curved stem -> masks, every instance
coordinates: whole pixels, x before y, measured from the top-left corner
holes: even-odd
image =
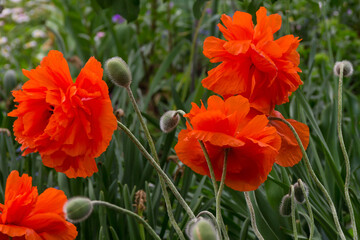
[[[211,161],[205,146],[203,142],[200,140],[198,140],[199,143],[201,147],[205,157],[209,169],[210,175],[210,177],[212,181],[214,190],[214,194],[216,195],[218,191],[217,183],[216,180],[214,172]],[[193,128],[193,127],[189,119],[188,118],[183,116],[185,113],[184,111],[180,110],[176,111],[179,112],[185,119],[191,128]]]
[[[305,198],[306,204],[310,219],[310,231],[309,240],[312,240],[314,232],[314,219],[312,210],[311,205],[308,198],[307,192],[305,188],[304,184],[301,179],[298,179],[298,182],[300,186]]]
[[[214,192],[216,199],[216,220],[222,231],[225,239],[229,239],[226,228],[221,215],[220,200],[221,202],[221,193],[224,186],[225,176],[226,176],[227,160],[228,149],[225,150],[224,161],[222,176],[220,186],[218,190],[218,188],[215,175],[210,158],[207,151],[204,143],[200,140],[198,140],[204,154],[208,167],[210,173],[210,177],[212,181],[214,190]],[[193,128],[191,123],[189,119],[186,117],[185,118],[190,127]],[[186,114],[182,111],[183,110],[177,111],[183,115]]]
[[[252,226],[253,229],[255,234],[259,240],[264,240],[263,236],[262,236],[257,227],[256,220],[255,212],[253,207],[251,201],[249,194],[249,192],[244,192],[245,197],[246,201],[250,214]]]
[[[135,144],[138,148],[145,158],[149,160],[151,164],[166,183],[177,199],[182,206],[185,210],[191,219],[194,219],[195,217],[194,213],[192,211],[180,194],[170,179],[153,158],[142,145],[139,141],[125,125],[118,121],[118,125],[128,136]]]
[[[226,240],[230,238],[229,237],[226,230],[221,213],[221,199],[222,191],[224,187],[224,182],[226,177],[227,163],[228,153],[229,149],[225,149],[224,152],[224,156],[223,169],[222,173],[221,180],[218,191],[216,195],[216,218],[222,230],[224,237]]]
[[[298,240],[297,229],[296,225],[295,210],[295,200],[294,191],[294,187],[295,186],[291,185],[291,196],[290,194],[291,198],[291,213],[292,223],[294,238],[296,240]]]
[[[345,180],[344,191],[346,203],[348,207],[351,220],[351,224],[353,229],[354,240],[358,240],[357,228],[356,225],[353,207],[351,201],[349,194],[350,176],[351,173],[349,157],[348,156],[343,138],[342,129],[342,93],[343,77],[344,65],[342,62],[340,65],[340,71],[338,89],[338,115],[337,113],[338,118],[337,125],[338,137],[340,145],[344,158],[346,169],[346,175]]]
[[[323,193],[330,207],[332,213],[336,228],[342,240],[346,240],[345,236],[341,228],[334,204],[332,201],[330,196],[325,188],[317,177],[311,166],[310,161],[307,155],[299,136],[293,126],[286,120],[281,118],[273,117],[269,117],[269,120],[275,120],[280,121],[284,123],[290,128],[294,135],[302,152],[304,161],[308,171],[315,182]]]
[[[131,216],[135,218],[136,218],[137,221],[141,222],[148,231],[149,233],[154,239],[161,240],[160,238],[147,222],[141,217],[135,213],[127,209],[125,209],[107,202],[96,200],[92,201],[91,200],[92,205],[100,205],[105,206],[121,213],[123,213]]]

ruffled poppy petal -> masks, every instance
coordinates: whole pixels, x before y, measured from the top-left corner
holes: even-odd
[[[18,171],[12,171],[8,177],[5,192],[5,203],[1,204],[0,233],[0,239],[9,239],[7,238],[22,240],[27,239],[37,240],[50,239],[73,240],[77,237],[76,227],[72,224],[66,221],[63,210],[63,206],[67,199],[65,195],[62,191],[52,188],[46,190],[38,196],[37,188],[32,186],[32,178],[25,174],[20,177]]]
[[[210,59],[210,61],[214,63],[217,62],[221,61],[225,58],[229,57],[229,53],[227,51],[224,47],[224,45],[226,42],[226,41],[210,36],[212,37],[207,37],[204,42],[203,49],[203,54]]]
[[[22,221],[22,225],[32,229],[41,236],[47,236],[44,239],[72,240],[76,238],[77,234],[76,227],[72,224],[67,222],[64,217],[58,215],[53,213],[39,213],[30,216]]]
[[[268,126],[268,118],[264,115],[256,115],[259,113],[250,113],[250,105],[247,99],[241,96],[234,96],[230,97],[224,101],[219,96],[211,96],[208,100],[208,105],[207,110],[202,103],[201,108],[194,104],[190,112],[191,116],[190,120],[192,124],[193,128],[189,128],[180,132],[178,138],[178,142],[175,147],[176,154],[182,162],[196,172],[203,175],[209,175],[209,173],[206,160],[198,142],[199,140],[203,141],[211,162],[217,182],[221,179],[225,151],[228,150],[228,165],[226,173],[225,184],[233,189],[241,191],[248,191],[257,189],[266,179],[275,161],[275,158],[281,145],[281,139],[274,127]]]
[[[196,138],[189,136],[189,134],[190,130],[181,130],[178,136],[178,142],[174,148],[176,152],[177,155],[182,162],[189,167],[194,171],[199,174],[204,175],[209,175],[209,173],[205,157],[198,141]],[[218,149],[221,151],[221,148]]]
[[[44,58],[39,67],[30,71],[24,71],[25,75],[30,78],[24,85],[22,90],[14,91],[15,100],[20,104],[8,116],[19,117],[14,123],[14,132],[17,141],[21,144],[25,155],[32,152],[39,152],[45,165],[54,168],[58,171],[67,172],[70,177],[83,177],[90,176],[97,171],[95,160],[108,147],[114,131],[117,127],[117,121],[114,115],[107,85],[102,79],[103,71],[101,64],[93,57],[87,62],[74,83],[71,78],[67,64],[61,53],[57,51],[50,51],[48,56]]]
[[[226,95],[234,95],[247,92],[248,90],[252,88],[251,79],[249,78],[250,68],[252,64],[249,58],[244,58],[236,63],[232,62],[224,62],[215,68],[208,72],[208,76],[202,80],[202,85],[206,88],[215,92],[223,96]]]
[[[33,230],[25,227],[13,225],[6,225],[0,224],[0,239],[3,239],[8,240],[10,236],[13,239],[18,239],[16,238],[27,240],[44,240]]]
[[[299,162],[302,158],[302,153],[300,148],[294,135],[290,129],[286,124],[275,120],[270,121],[271,126],[275,127],[278,133],[281,138],[281,147],[279,151],[279,155],[276,158],[276,163],[284,167],[289,167],[293,166]],[[295,129],[298,134],[305,149],[306,149],[309,143],[309,130],[308,126],[302,123],[296,121],[292,119],[286,119]],[[275,111],[271,115],[284,119],[282,115],[279,112]]]
[[[46,57],[44,57],[39,66],[35,69],[29,71],[27,70],[23,70],[23,74],[31,80],[26,82],[21,89],[36,89],[40,86],[46,87],[48,90],[59,89],[66,90],[69,84],[72,84],[72,80],[67,62],[62,53],[55,50],[51,50]]]
[[[204,44],[204,54],[209,58],[211,62],[222,62],[218,66],[210,70],[207,77],[201,81],[204,87],[226,98],[235,95],[241,95],[249,99],[251,106],[264,114],[268,115],[276,106],[289,101],[289,97],[302,83],[298,73],[302,71],[298,66],[300,62],[300,56],[296,50],[299,44],[299,38],[289,34],[274,41],[274,33],[280,29],[281,25],[281,16],[277,14],[267,16],[267,12],[266,8],[262,7],[256,12],[257,20],[257,24],[254,28],[251,17],[249,14],[236,11],[233,18],[226,15],[222,15],[221,20],[223,24],[218,25],[226,40],[221,40],[214,37],[208,37]]]
[[[31,212],[34,206],[38,196],[37,188],[32,186],[32,178],[25,174],[21,177],[20,177],[18,172],[14,170],[9,175],[5,190],[5,202],[1,217],[2,222],[8,224],[13,224],[15,225],[21,222],[22,218]]]
[[[246,145],[240,148],[232,148],[228,154],[228,169],[230,169],[227,173],[225,184],[235,190],[242,191],[251,191],[255,190],[266,180],[268,175],[272,169],[274,163],[275,157],[278,153],[274,148],[264,147],[260,152],[257,144],[248,142]],[[236,166],[241,166],[240,168]]]

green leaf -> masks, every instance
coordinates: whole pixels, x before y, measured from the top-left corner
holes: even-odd
[[[140,11],[140,0],[117,0],[119,1],[114,1],[112,8],[113,8],[115,12],[117,12],[129,22],[136,20]]]
[[[193,12],[194,16],[196,19],[200,19],[200,18],[202,14],[202,9],[204,5],[208,0],[196,0],[193,6]]]

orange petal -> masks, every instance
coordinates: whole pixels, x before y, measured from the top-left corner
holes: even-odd
[[[226,42],[223,46],[226,51],[233,55],[237,55],[246,53],[248,50],[250,46],[251,40],[237,40],[235,41],[230,41]]]
[[[296,164],[300,161],[302,157],[302,153],[294,135],[290,129],[286,124],[276,120],[270,121],[270,125],[275,127],[278,133],[282,140],[281,147],[279,151],[279,154],[276,159],[276,163],[284,167],[288,167],[292,166]],[[307,148],[309,141],[309,129],[307,125],[296,121],[292,119],[286,119],[295,129],[298,134],[305,149]],[[273,115],[280,118],[284,117],[278,112],[274,110]]]
[[[203,53],[206,57],[210,59],[211,62],[217,62],[222,61],[229,55],[225,48],[224,47],[224,43],[225,45],[226,41],[219,39],[215,37],[211,36],[206,38],[203,45]]]
[[[39,66],[35,69],[29,71],[27,70],[23,70],[23,74],[31,80],[25,83],[22,88],[27,89],[34,88],[33,84],[38,84],[38,86],[43,86],[50,90],[57,89],[61,88],[64,92],[70,84],[72,84],[72,80],[67,62],[62,53],[55,50],[51,50],[46,57],[44,57]]]
[[[250,68],[252,64],[249,58],[242,58],[235,62],[224,62],[215,68],[208,72],[208,77],[202,80],[202,85],[206,88],[215,92],[223,96],[228,95],[234,95],[241,94],[247,91],[248,88],[251,88],[251,82],[249,76]]]

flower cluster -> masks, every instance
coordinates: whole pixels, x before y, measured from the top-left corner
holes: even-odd
[[[224,97],[211,96],[208,100],[206,109],[203,102],[200,107],[193,103],[191,111],[185,115],[191,123],[187,125],[187,129],[180,132],[175,150],[180,160],[197,173],[210,176],[208,165],[198,141],[202,141],[210,158],[216,180],[221,180],[225,150],[228,151],[228,162],[226,173],[225,184],[233,189],[241,191],[249,191],[257,189],[266,179],[271,170],[274,163],[286,167],[295,165],[301,160],[302,154],[299,146],[292,132],[284,123],[276,121],[269,121],[268,117],[284,118],[281,114],[275,110],[275,106],[289,101],[288,97],[302,84],[298,72],[302,72],[298,67],[300,60],[299,55],[296,50],[300,40],[292,35],[287,35],[275,40],[273,36],[281,27],[281,17],[277,14],[266,16],[266,8],[262,7],[256,12],[257,24],[254,28],[251,14],[237,11],[232,18],[224,14],[221,18],[224,25],[218,25],[226,40],[210,37],[205,40],[203,54],[213,62],[222,62],[218,66],[208,72],[208,76],[202,82],[203,86]],[[309,141],[309,128],[304,124],[288,118],[289,123],[297,130],[305,149]]]
[[[7,115],[18,118],[14,123],[14,133],[25,155],[32,152],[39,152],[45,166],[55,168],[56,171],[65,173],[70,178],[91,176],[97,169],[95,158],[105,151],[112,137],[113,132],[117,127],[117,123],[109,96],[107,84],[102,80],[103,71],[100,63],[92,56],[81,71],[75,82],[71,79],[69,68],[65,59],[60,52],[52,50],[36,69],[30,70],[23,70],[24,75],[29,78],[20,91],[13,91],[14,101],[19,103],[16,109]]]
[[[76,238],[77,234],[76,227],[71,223],[65,220],[65,215],[63,211],[63,207],[67,199],[63,191],[53,188],[49,188],[39,195],[37,188],[32,186],[32,178],[25,174],[20,177],[18,171],[12,171],[8,177],[5,192],[5,203],[0,205],[0,239],[47,239],[72,240]]]

